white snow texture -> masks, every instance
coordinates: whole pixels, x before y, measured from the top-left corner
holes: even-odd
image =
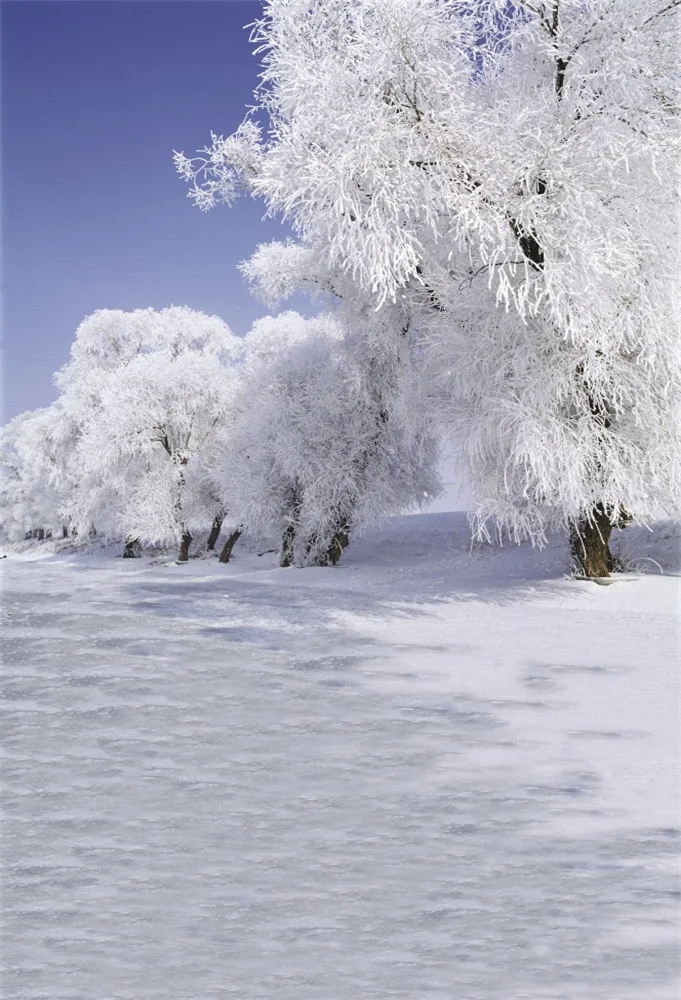
[[[35,550],[5,559],[5,741],[4,868],[5,967],[3,996],[50,1000],[194,1000],[235,997],[245,1000],[671,1000],[678,996],[678,575],[678,530],[668,523],[624,532],[651,575],[630,574],[610,587],[569,579],[567,546],[554,540],[547,549],[473,547],[464,515],[438,514],[395,519],[354,542],[337,568],[280,569],[247,538],[228,567],[202,558],[180,567],[163,559],[114,560],[106,549],[38,557]],[[43,543],[42,552],[71,543]]]

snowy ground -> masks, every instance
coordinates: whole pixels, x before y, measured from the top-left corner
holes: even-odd
[[[461,515],[440,514],[396,520],[355,543],[335,570],[280,570],[241,543],[229,568],[199,559],[185,567],[92,555],[12,556],[4,561],[5,765],[4,839],[5,997],[93,1000],[366,1000],[674,1000],[678,997],[679,535],[670,524],[624,532],[649,573],[605,587],[566,579],[566,550],[476,549],[471,556]]]

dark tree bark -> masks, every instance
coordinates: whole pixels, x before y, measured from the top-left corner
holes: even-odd
[[[65,539],[69,537],[69,531],[67,526],[63,526],[62,531],[62,538],[64,538]]]
[[[164,448],[173,461],[177,461],[178,471],[177,491],[175,503],[176,514],[179,526],[182,532],[177,562],[182,563],[189,561],[189,549],[192,541],[192,537],[184,522],[182,499],[186,485],[185,468],[188,463],[188,458],[174,456],[169,444],[166,432],[161,442]]]
[[[37,539],[40,540],[44,540],[45,536],[45,530],[42,528],[38,528],[37,531]]]
[[[121,558],[137,558],[138,554],[139,538],[128,538],[126,541],[123,553]]]
[[[562,100],[566,72],[568,65],[568,60],[559,56],[556,60],[556,68],[555,89],[559,100]]]
[[[334,536],[326,554],[327,560],[327,565],[336,565],[341,557],[345,549],[349,544],[349,533],[345,530],[338,530]]]
[[[279,565],[283,568],[287,568],[291,566],[293,562],[295,536],[296,532],[294,523],[289,523],[285,528],[282,537],[282,543],[280,552]]]
[[[182,534],[177,562],[187,562],[189,559],[189,549],[192,539],[191,535],[186,529]]]
[[[326,548],[319,547],[319,538],[315,535],[309,539],[306,549],[306,566],[335,566],[349,544],[349,527],[344,527],[336,530],[330,542]]]
[[[609,542],[613,526],[611,514],[600,505],[596,505],[589,517],[584,518],[574,525],[571,534],[571,548],[576,566],[582,576],[589,578],[609,577],[614,567],[613,559],[609,548]]]
[[[632,515],[622,506],[620,509],[617,521],[616,522],[616,527],[620,529],[624,529],[628,525],[632,523],[634,519]]]
[[[206,547],[207,551],[214,551],[222,526],[224,515],[217,515],[214,520],[208,538]]]
[[[299,521],[302,502],[302,495],[299,483],[295,482],[290,491],[288,506],[288,513],[283,533],[279,559],[279,565],[283,568],[291,567],[294,560],[294,547]]]
[[[239,526],[230,534],[221,550],[219,558],[219,563],[229,563],[234,545],[236,544],[243,531],[243,526]]]

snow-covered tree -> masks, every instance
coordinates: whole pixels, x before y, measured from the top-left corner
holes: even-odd
[[[608,535],[624,511],[638,518],[679,497],[678,403],[681,393],[675,281],[678,264],[677,123],[678,56],[674,26],[679,0],[353,0],[269,0],[252,36],[264,58],[259,104],[270,120],[267,138],[251,117],[229,139],[216,135],[197,160],[176,153],[176,163],[200,208],[232,201],[241,190],[265,199],[270,212],[283,214],[299,234],[299,246],[289,247],[273,292],[291,284],[306,257],[315,261],[314,275],[341,275],[380,306],[399,303],[435,372],[477,496],[477,530],[484,533],[489,517],[510,534],[541,543],[548,527],[570,527],[575,557],[586,575],[609,574]],[[251,270],[262,270],[267,252],[261,250]]]
[[[38,518],[42,517],[42,512],[37,512],[27,481],[28,468],[23,440],[25,429],[33,417],[33,413],[29,411],[19,415],[3,427],[0,433],[0,496],[2,503],[2,527],[4,535],[12,542],[23,538],[27,531],[33,530],[38,524]]]
[[[237,351],[237,342],[222,319],[182,306],[171,306],[157,311],[151,308],[128,311],[100,309],[86,317],[78,327],[70,352],[70,360],[54,378],[61,391],[79,391],[95,373],[103,376],[108,372],[121,368],[140,355],[163,354],[173,357],[190,352],[232,358]]]
[[[80,481],[71,498],[71,515],[81,531],[94,524],[104,534],[152,543],[176,541],[180,546],[179,561],[187,561],[193,531],[209,527],[224,508],[212,476],[209,454],[229,417],[235,374],[232,364],[239,352],[239,342],[222,320],[182,307],[163,310],[140,310],[130,313],[99,311],[80,326],[70,362],[57,376],[63,389],[62,404],[79,417],[81,431],[76,454],[81,471]]]
[[[437,444],[430,431],[401,417],[410,409],[409,393],[415,379],[407,358],[390,368],[386,357],[364,364],[364,356],[350,348],[351,342],[337,319],[326,313],[309,320],[292,311],[257,320],[247,338],[239,389],[239,415],[230,434],[231,446],[223,452],[222,469],[223,491],[230,511],[251,529],[281,540],[280,565],[327,565],[337,563],[353,531],[386,514],[400,513],[424,502],[425,495],[436,493],[439,485],[436,473]],[[384,392],[389,375],[399,378],[400,384]]]
[[[39,538],[49,534],[61,537],[69,528],[68,505],[78,473],[73,463],[76,430],[65,409],[57,402],[51,406],[20,414],[1,429],[0,436],[0,495],[2,502],[3,531],[12,540],[19,540],[29,532],[39,532]]]

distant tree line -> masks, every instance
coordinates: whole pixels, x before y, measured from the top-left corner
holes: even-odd
[[[364,359],[353,352],[338,319],[325,313],[309,320],[292,311],[258,320],[247,337],[237,339],[223,321],[180,306],[161,310],[97,311],[79,326],[68,364],[55,377],[61,392],[54,405],[18,416],[1,430],[3,527],[9,538],[91,536],[121,540],[125,557],[134,557],[142,546],[178,544],[178,561],[187,562],[194,537],[208,533],[206,547],[213,550],[221,536],[220,558],[225,563],[244,528],[278,539],[281,566],[336,564],[353,531],[378,517],[407,510],[438,492],[437,440],[428,421],[407,418],[418,375],[406,361],[381,373],[372,358]]]

